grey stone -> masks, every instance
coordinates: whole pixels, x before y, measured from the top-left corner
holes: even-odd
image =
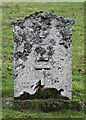
[[[23,19],[20,19],[15,21],[11,21],[11,24],[13,28],[13,32],[14,36],[13,35],[14,45],[14,71],[15,76],[14,83],[14,96],[16,97],[20,96],[24,92],[28,92],[29,94],[33,94],[37,91],[36,87],[38,82],[41,80],[41,83],[44,88],[48,87],[49,88],[56,88],[57,90],[64,89],[64,92],[62,92],[62,95],[69,97],[71,100],[72,96],[72,50],[71,52],[72,46],[72,24],[74,24],[74,20],[72,19],[65,18],[61,16],[57,16],[53,13],[45,11],[38,11],[40,12],[31,13],[33,14],[29,15]]]
[[[13,97],[8,97],[10,98],[7,98],[2,102],[11,101],[13,100]]]
[[[49,12],[44,11],[41,15],[41,17],[46,18],[50,18],[50,16]]]
[[[13,38],[15,43],[17,43],[21,44],[22,40],[22,38],[16,33],[12,34],[14,35]]]
[[[66,19],[64,18],[65,23],[68,23],[69,21],[69,19]]]
[[[3,102],[3,105],[6,106],[11,107],[13,104],[13,97],[8,97],[10,98],[6,98]]]
[[[3,102],[5,103],[2,105],[7,106],[11,107],[12,106],[12,102],[9,101],[5,101],[7,102]]]
[[[64,21],[64,18],[61,16],[57,16],[57,20],[62,21]]]
[[[75,24],[75,20],[74,19],[70,19],[70,21],[71,25]]]

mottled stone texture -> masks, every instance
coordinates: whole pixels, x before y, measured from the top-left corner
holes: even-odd
[[[14,51],[14,73],[15,77],[14,84],[14,97],[18,97],[26,91],[30,94],[34,94],[36,92],[37,88],[37,86],[36,88],[38,82],[41,81],[41,85],[45,88],[56,88],[57,90],[64,89],[64,92],[62,92],[62,95],[69,97],[71,100],[72,96],[72,25],[76,22],[72,19],[66,19],[60,16],[56,16],[55,14],[45,11],[39,11],[41,12],[36,12],[28,16],[23,19],[20,19],[15,21],[11,21],[11,24],[13,28]]]

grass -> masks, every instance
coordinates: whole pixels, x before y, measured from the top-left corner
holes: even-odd
[[[74,111],[69,110],[65,110],[54,112],[50,112],[46,113],[44,112],[40,112],[36,110],[32,111],[30,110],[26,111],[26,110],[22,112],[14,110],[14,111],[10,109],[6,108],[4,109],[3,110],[3,114],[4,118],[8,117],[9,116],[9,118],[19,118],[17,117],[22,118],[29,118],[27,117],[31,116],[31,118],[83,118],[84,116],[84,115],[83,111],[78,111],[72,110]],[[8,115],[10,114],[10,116]]]
[[[56,15],[65,17],[66,18],[71,18],[75,19],[75,23],[72,27],[72,69],[73,72],[72,77],[72,86],[74,93],[73,91],[73,96],[72,100],[75,101],[84,101],[84,95],[86,95],[85,89],[84,86],[85,85],[84,81],[85,77],[84,62],[84,3],[71,3],[73,2],[67,3],[62,3],[58,2],[54,3],[54,2],[49,3],[43,2],[44,3],[36,2],[37,3],[30,2],[26,3],[18,2],[4,3],[3,1],[2,8],[2,99],[4,99],[8,97],[13,97],[14,95],[14,81],[13,62],[13,33],[12,28],[10,24],[10,20],[14,20],[18,19],[23,18],[28,15],[36,11],[45,10],[51,12],[53,11]],[[83,118],[84,116],[84,110],[79,111],[69,110],[63,110],[55,112],[43,113],[45,112],[36,111],[24,110],[24,112],[20,112],[19,110],[15,111],[14,109],[8,108],[3,108],[2,113],[3,118],[22,118],[26,116],[28,117],[29,115],[33,118]],[[80,71],[78,70],[81,69]]]

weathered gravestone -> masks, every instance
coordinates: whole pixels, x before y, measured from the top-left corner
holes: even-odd
[[[30,94],[34,94],[35,93],[37,89],[36,88],[38,82],[40,81],[44,88],[55,88],[58,90],[62,89],[65,91],[61,94],[70,98],[71,100],[72,96],[72,25],[76,22],[72,19],[66,19],[49,12],[45,11],[39,11],[41,12],[36,12],[28,16],[23,19],[20,19],[15,21],[11,21],[11,22],[13,29],[14,50],[14,73],[15,77],[14,84],[14,97],[17,97],[24,93],[25,91]]]

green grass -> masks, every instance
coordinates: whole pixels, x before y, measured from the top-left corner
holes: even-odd
[[[36,110],[32,111],[30,110],[26,110],[22,112],[18,111],[20,110],[16,111],[18,110],[13,110],[9,108],[5,108],[4,110],[3,108],[3,114],[4,118],[7,118],[9,116],[9,118],[29,118],[27,117],[31,116],[31,118],[83,118],[84,116],[84,115],[83,111],[78,111],[72,110],[74,111],[69,110],[65,110],[54,112],[47,112],[49,113],[41,112]],[[10,114],[10,116],[8,115]]]
[[[14,95],[14,81],[13,62],[13,32],[12,28],[10,24],[10,20],[14,20],[18,19],[23,18],[28,15],[36,11],[45,10],[51,12],[53,11],[56,15],[65,17],[66,18],[71,18],[75,19],[75,23],[72,27],[72,69],[73,72],[72,77],[72,86],[74,91],[72,100],[75,101],[84,101],[84,95],[86,95],[86,93],[84,89],[84,80],[85,76],[84,71],[85,73],[84,66],[84,3],[57,3],[59,2],[53,3],[55,2],[47,3],[43,2],[39,3],[40,2],[32,3],[31,2],[25,3],[20,2],[10,3],[4,3],[3,1],[2,8],[2,99],[4,99],[8,97],[13,97]],[[27,110],[21,113],[19,110],[16,111],[12,109],[8,108],[3,108],[2,114],[4,119],[4,117],[6,117],[21,118],[26,116],[31,115],[32,118],[69,118],[69,117],[73,118],[77,118],[84,117],[84,110],[80,111],[69,110],[65,110],[54,112],[45,113],[43,112],[33,111]],[[81,71],[77,71],[80,69],[81,69]],[[10,70],[7,69],[11,68],[10,69]]]

